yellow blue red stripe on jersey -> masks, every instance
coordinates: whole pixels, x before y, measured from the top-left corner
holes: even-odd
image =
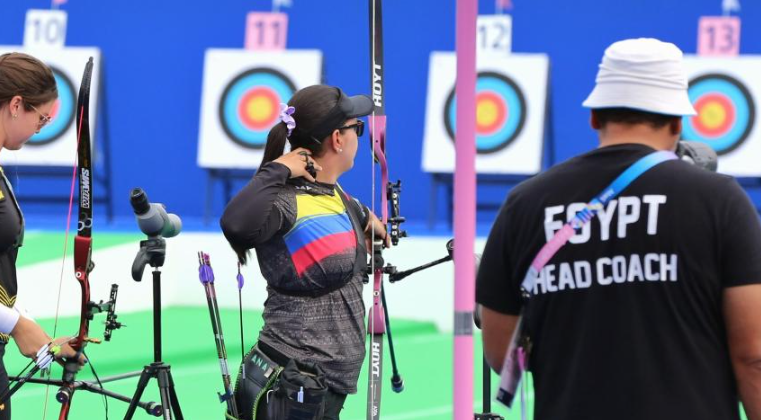
[[[313,265],[335,255],[344,254],[348,252],[356,252],[357,240],[351,221],[344,205],[338,193],[334,192],[333,196],[321,195],[297,194],[297,219],[290,231],[284,235],[284,239],[291,256],[296,272],[300,276]]]

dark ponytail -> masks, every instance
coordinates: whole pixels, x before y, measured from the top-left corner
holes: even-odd
[[[315,139],[310,132],[319,125],[338,102],[339,98],[339,91],[334,87],[326,85],[314,85],[302,89],[296,92],[287,104],[295,109],[293,117],[296,122],[296,127],[288,138],[286,124],[280,121],[271,129],[268,135],[261,166],[274,160],[283,155],[286,139],[291,143],[291,149],[304,148],[310,151],[316,158],[323,154],[322,143],[323,139]]]
[[[283,155],[286,141],[287,132],[287,128],[285,124],[281,122],[279,122],[269,131],[262,160],[260,167],[267,163],[276,159]]]

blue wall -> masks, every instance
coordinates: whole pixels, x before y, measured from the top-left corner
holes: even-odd
[[[71,0],[63,7],[69,14],[67,45],[100,47],[104,55],[104,71],[108,106],[117,216],[131,213],[126,197],[132,186],[143,186],[154,200],[167,203],[169,209],[186,218],[203,216],[207,174],[196,166],[203,58],[206,47],[242,48],[246,12],[269,9],[270,1],[222,0],[218,1],[134,0],[120,2],[96,0]],[[551,57],[553,121],[555,137],[554,161],[560,161],[596,146],[595,133],[588,128],[588,113],[579,105],[593,86],[597,64],[605,47],[616,40],[633,37],[655,37],[675,43],[688,53],[695,53],[698,17],[721,14],[721,0],[660,0],[578,1],[514,0],[513,51],[546,53]],[[389,116],[388,151],[392,178],[404,180],[403,212],[409,219],[423,220],[427,217],[430,177],[420,171],[429,53],[433,50],[454,50],[455,0],[388,0],[384,1],[387,95],[387,112]],[[293,0],[294,7],[286,10],[290,14],[289,48],[318,48],[324,50],[326,83],[339,85],[352,94],[369,91],[367,8],[365,0]],[[26,0],[19,2],[3,2],[0,44],[21,44],[26,9],[49,7],[49,1]],[[761,3],[742,1],[743,37],[742,54],[761,54]],[[345,188],[369,203],[370,162],[367,142],[361,149],[355,169],[341,178]],[[480,1],[480,13],[494,13],[494,0]],[[485,198],[500,201],[506,191],[484,190]],[[25,187],[26,193],[51,186],[30,181]],[[52,212],[58,208],[29,206],[32,212]],[[219,189],[214,206],[217,216],[223,205]],[[494,213],[480,214],[480,221],[490,221]]]

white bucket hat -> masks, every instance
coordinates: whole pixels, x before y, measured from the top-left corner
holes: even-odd
[[[592,109],[621,107],[661,114],[678,116],[693,115],[697,114],[688,97],[688,81],[683,65],[683,52],[673,44],[650,38],[640,38],[616,42],[606,49],[596,79],[596,85],[589,97],[583,102],[583,106]]]

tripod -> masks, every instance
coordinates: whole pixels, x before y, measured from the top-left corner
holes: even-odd
[[[474,414],[474,420],[504,420],[504,417],[491,412],[491,369],[484,354],[483,359],[482,376],[483,374],[483,401],[482,406],[483,412]],[[474,322],[477,328],[481,329],[480,309],[477,307],[473,314],[474,318]]]
[[[165,420],[173,420],[173,412],[178,420],[184,420],[175,390],[169,364],[162,362],[161,329],[161,294],[160,281],[161,275],[160,268],[164,263],[166,251],[166,244],[164,239],[160,237],[154,237],[140,242],[140,248],[132,267],[133,280],[141,281],[144,268],[147,263],[153,268],[153,294],[154,362],[144,367],[139,380],[136,390],[123,420],[132,419],[143,393],[150,379],[155,378],[158,382],[161,401],[162,415]]]

